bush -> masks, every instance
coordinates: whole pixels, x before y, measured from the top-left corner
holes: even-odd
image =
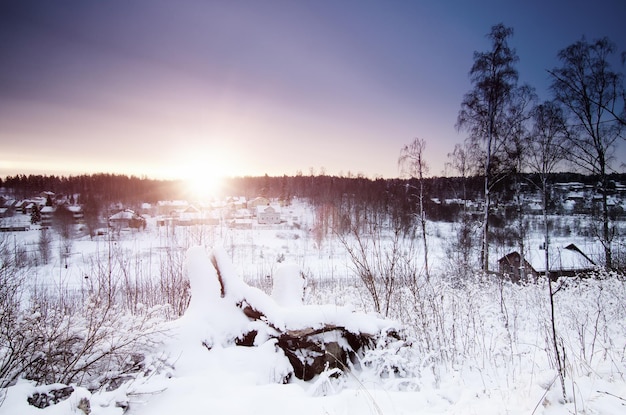
[[[150,309],[138,316],[126,314],[118,307],[107,304],[96,297],[91,297],[82,309],[70,313],[54,304],[37,305],[22,311],[14,309],[8,318],[3,318],[0,336],[0,388],[10,386],[20,377],[31,380],[39,384],[77,384],[93,390],[101,388],[123,375],[141,370],[144,354],[158,342],[161,333],[162,309]]]
[[[68,384],[73,383],[93,389],[98,389],[124,374],[141,369],[140,357],[157,343],[162,332],[161,325],[167,308],[163,306],[147,309],[138,306],[136,314],[130,314],[113,302],[105,287],[95,287],[90,294],[66,291],[53,293],[39,289],[34,290],[27,296],[26,285],[28,269],[22,266],[16,261],[4,237],[0,242],[0,388],[5,388],[15,383],[21,377],[43,384],[59,383]]]

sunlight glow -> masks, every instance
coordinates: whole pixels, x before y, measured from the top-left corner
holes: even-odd
[[[184,181],[184,191],[190,199],[198,201],[205,201],[214,200],[220,197],[224,180],[232,171],[236,161],[232,155],[237,153],[222,145],[223,140],[214,140],[210,146],[196,145],[193,151],[186,150],[178,154],[174,164],[175,172],[172,176]]]
[[[192,198],[201,201],[205,201],[217,198],[220,192],[222,183],[224,176],[224,172],[217,166],[210,164],[204,164],[194,163],[184,169],[185,171],[183,178],[187,191]]]

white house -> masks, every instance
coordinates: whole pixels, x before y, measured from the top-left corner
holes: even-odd
[[[279,224],[281,221],[281,214],[279,206],[256,206],[256,214],[257,220],[259,224]]]

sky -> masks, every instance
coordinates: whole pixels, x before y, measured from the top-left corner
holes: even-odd
[[[163,179],[218,176],[292,175],[302,173],[399,177],[398,158],[402,147],[417,138],[425,139],[430,175],[442,175],[447,156],[466,136],[454,128],[463,95],[472,88],[468,76],[474,52],[490,49],[485,35],[500,21],[515,30],[510,44],[518,51],[520,81],[534,86],[541,99],[548,99],[548,70],[558,65],[557,52],[584,36],[589,40],[608,35],[621,51],[626,50],[626,3],[622,0],[579,1],[395,1],[351,0],[329,1],[252,1],[150,0],[68,1],[0,0],[0,177],[18,174],[47,174],[120,173]]]

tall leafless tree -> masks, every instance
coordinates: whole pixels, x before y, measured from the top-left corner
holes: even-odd
[[[583,38],[557,53],[562,66],[549,70],[552,80],[551,88],[556,100],[560,102],[566,110],[569,134],[568,143],[572,162],[589,173],[598,177],[598,191],[602,197],[601,210],[601,218],[602,228],[598,235],[604,250],[606,269],[612,269],[612,252],[611,245],[614,232],[610,220],[607,193],[615,143],[623,132],[624,124],[614,115],[620,113],[619,104],[623,105],[623,76],[611,69],[610,60],[615,51],[615,45],[606,37],[590,43]]]
[[[474,52],[474,63],[469,73],[473,88],[463,98],[457,120],[457,128],[469,132],[468,140],[482,149],[482,164],[484,179],[484,206],[481,253],[482,270],[489,271],[489,221],[491,210],[493,186],[502,178],[501,166],[505,164],[507,139],[511,128],[510,111],[516,95],[518,75],[515,65],[518,60],[515,50],[509,46],[508,41],[514,30],[501,24],[492,27],[491,31],[487,36],[493,45],[487,52]]]
[[[454,239],[449,240],[448,257],[455,273],[459,276],[468,277],[472,272],[474,267],[472,264],[474,231],[470,212],[468,212],[467,178],[472,175],[478,174],[478,170],[476,165],[477,157],[475,146],[471,147],[467,141],[463,144],[456,144],[453,151],[447,155],[449,160],[446,164],[446,168],[449,168],[462,179],[461,197],[463,201],[463,210],[459,218],[460,226]]]
[[[548,181],[550,174],[555,172],[559,165],[563,163],[566,158],[567,129],[562,108],[556,102],[548,101],[535,107],[532,112],[533,124],[528,145],[529,150],[526,163],[530,172],[536,174],[538,178],[536,185],[541,193],[542,199],[543,226],[546,270],[549,271],[549,252],[550,236],[547,217],[550,189]]]
[[[564,397],[566,396],[565,389],[565,378],[563,357],[558,342],[556,328],[555,304],[554,299],[556,293],[550,275],[550,235],[548,221],[549,175],[554,172],[566,157],[567,130],[562,108],[554,102],[548,101],[535,107],[532,113],[533,125],[530,137],[527,164],[531,173],[537,174],[539,180],[536,184],[542,195],[542,204],[544,239],[544,253],[545,267],[548,284],[551,316],[550,320],[551,324],[552,346],[555,354],[555,359]]]
[[[529,156],[527,141],[528,139],[528,129],[527,122],[531,117],[531,109],[537,97],[534,92],[529,86],[521,86],[515,90],[511,104],[508,110],[508,115],[506,119],[506,128],[503,129],[507,144],[506,148],[508,168],[512,174],[512,188],[513,192],[512,196],[515,209],[514,217],[515,221],[515,231],[519,252],[523,259],[526,248],[527,223],[525,220],[525,204],[523,188],[524,182],[524,172],[526,160]]]
[[[424,252],[424,269],[427,280],[429,280],[430,276],[428,264],[428,248],[426,228],[426,219],[424,207],[424,177],[428,171],[428,166],[425,160],[424,155],[426,144],[425,140],[420,138],[415,138],[411,144],[406,145],[401,149],[401,153],[398,162],[400,168],[403,175],[418,180],[419,216],[419,222],[422,236]]]

